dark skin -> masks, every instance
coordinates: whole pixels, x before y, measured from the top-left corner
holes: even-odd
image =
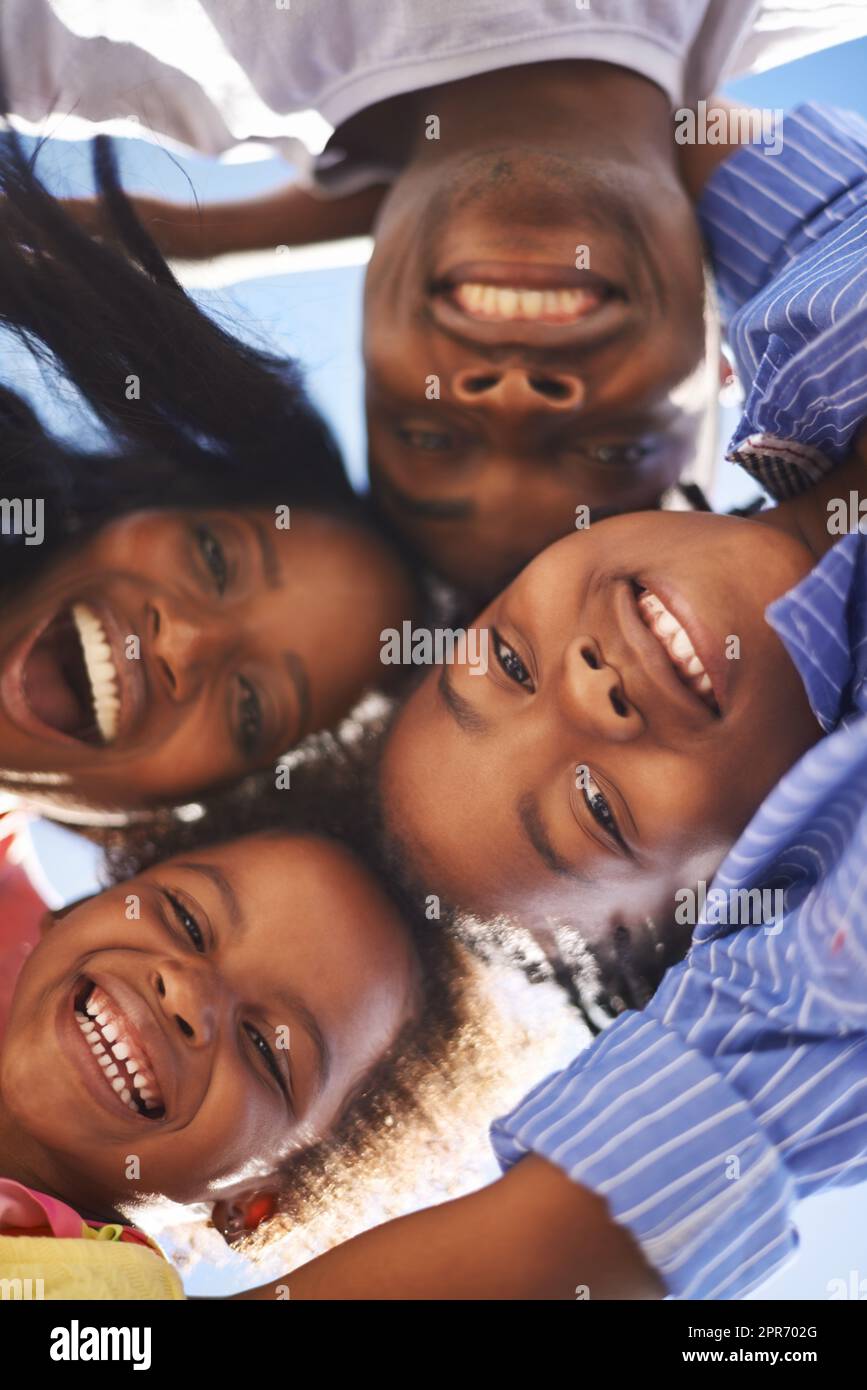
[[[416,879],[459,907],[486,915],[507,911],[547,941],[551,926],[564,923],[579,929],[597,958],[606,988],[626,1004],[643,1005],[665,965],[684,954],[691,930],[673,922],[674,890],[711,878],[728,849],[781,774],[821,735],[799,676],[763,613],[768,603],[791,588],[810,570],[816,558],[792,516],[785,527],[705,514],[649,513],[601,521],[544,551],[477,619],[489,636],[488,670],[484,680],[459,664],[433,668],[399,712],[382,759],[381,789],[386,821]],[[715,713],[679,680],[659,643],[641,620],[632,586],[635,582],[660,595],[686,626],[712,678],[720,712]]]
[[[613,1221],[603,1198],[577,1183],[544,1158],[532,1153],[487,1188],[428,1210],[417,1212],[368,1231],[279,1280],[237,1296],[246,1299],[283,1299],[288,1284],[292,1300],[443,1299],[485,1300],[650,1299],[661,1298],[667,1290],[628,1230]],[[787,568],[796,575],[826,553],[838,539],[828,531],[828,501],[863,487],[867,468],[867,433],[862,431],[851,459],[817,489],[729,532],[732,544],[745,544],[740,561],[746,565],[754,543],[764,546],[765,565],[750,576],[777,588]],[[621,525],[672,522],[685,536],[696,521],[726,522],[729,518],[632,517],[598,527],[601,536],[613,536]],[[790,680],[771,644],[765,654],[787,686]],[[808,745],[819,735],[806,721],[802,730]],[[747,670],[741,700],[749,701],[751,680]],[[561,542],[552,549],[565,557],[571,542]],[[587,719],[598,713],[599,705],[587,700]],[[480,816],[487,838],[490,849],[489,822]],[[462,801],[459,796],[449,805],[453,814]],[[738,701],[737,686],[732,682],[731,701]],[[804,711],[794,710],[791,715],[798,724]],[[742,526],[755,526],[750,540]],[[742,616],[752,625],[747,603]],[[428,795],[428,806],[435,808],[437,799]],[[611,676],[605,666],[595,674]],[[712,532],[703,527],[704,543]],[[472,793],[479,792],[478,775]],[[431,757],[428,772],[437,766]]]
[[[79,549],[64,555],[0,613],[0,765],[26,786],[29,774],[58,775],[63,796],[85,805],[134,807],[183,797],[270,764],[307,733],[334,724],[368,686],[382,686],[379,632],[413,614],[415,594],[400,564],[380,540],[359,526],[292,508],[290,529],[277,529],[274,509],[252,508],[229,512],[204,509],[195,512],[160,510],[133,513],[107,525]],[[51,653],[39,669],[36,642],[54,617],[81,603],[98,614],[112,651],[120,706],[115,736],[107,743],[92,732],[83,739],[63,730],[74,718],[75,707],[56,685]],[[139,657],[127,657],[129,636],[140,639]]]
[[[334,133],[332,145],[354,159],[387,163],[397,170],[393,184],[331,203],[291,187],[252,201],[191,210],[143,199],[135,207],[167,255],[196,256],[375,232],[365,299],[365,354],[371,479],[382,505],[435,569],[481,599],[500,589],[534,554],[572,529],[576,506],[587,506],[597,515],[653,507],[693,455],[708,388],[695,374],[704,354],[701,243],[693,205],[709,175],[732,145],[680,146],[673,141],[669,99],[651,81],[609,63],[551,62],[494,72],[396,97],[362,112]],[[541,293],[563,290],[585,296],[570,318],[551,322],[534,304],[532,320],[466,306],[459,286],[466,283]],[[438,139],[427,138],[431,113],[439,117]],[[73,204],[92,226],[92,204]],[[428,399],[430,377],[438,378],[438,396]]]
[[[108,1220],[133,1213],[155,1193],[179,1202],[217,1201],[215,1220],[235,1232],[244,1225],[238,1214],[269,1190],[267,1174],[286,1156],[328,1134],[354,1085],[390,1045],[415,1008],[416,965],[401,919],[364,868],[343,847],[312,837],[267,834],[172,859],[45,922],[43,937],[19,976],[0,1058],[0,1173],[65,1201],[90,1218]],[[92,979],[120,1004],[148,1053],[165,1111],[154,1119],[130,1110],[106,1083],[75,1022],[75,997],[85,979]],[[140,1157],[140,1176],[128,1176],[129,1154]],[[129,919],[130,894],[140,902],[140,917]]]

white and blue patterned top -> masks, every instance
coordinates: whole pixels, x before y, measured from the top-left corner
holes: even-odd
[[[867,539],[854,533],[843,538],[796,588],[770,606],[767,614],[802,676],[813,709],[828,734],[778,783],[724,862],[713,885],[728,892],[769,886],[784,890],[783,912],[771,926],[735,927],[709,923],[710,905],[697,926],[687,959],[670,970],[645,1010],[623,1014],[565,1069],[544,1081],[491,1130],[494,1149],[504,1169],[534,1151],[607,1199],[613,1218],[630,1229],[674,1297],[717,1299],[739,1297],[764,1280],[797,1246],[791,1211],[796,1201],[825,1187],[867,1180]]]
[[[782,128],[782,149],[773,155],[757,144],[737,151],[711,176],[698,206],[699,217],[713,264],[722,313],[739,376],[748,389],[742,417],[730,444],[728,457],[742,464],[778,500],[802,491],[846,457],[858,428],[867,416],[867,124],[859,116],[807,104],[786,115]]]

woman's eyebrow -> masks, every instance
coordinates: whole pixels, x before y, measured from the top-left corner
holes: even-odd
[[[270,589],[279,589],[282,585],[282,579],[279,561],[273,539],[265,526],[256,517],[250,517],[249,522],[258,546],[261,564],[266,583]]]
[[[571,878],[586,885],[595,883],[593,876],[580,871],[559,855],[552,843],[541,814],[541,809],[534,793],[526,792],[519,797],[516,808],[518,818],[524,834],[536,853],[550,871],[560,876]]]
[[[484,734],[490,730],[490,722],[475,710],[471,703],[458,693],[452,685],[448,667],[443,665],[437,684],[438,691],[444,705],[455,721],[464,731],[473,734]]]

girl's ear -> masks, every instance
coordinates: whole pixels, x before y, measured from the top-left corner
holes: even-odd
[[[277,1209],[278,1194],[273,1189],[251,1189],[232,1198],[214,1203],[211,1216],[211,1224],[219,1230],[228,1244],[233,1244],[251,1233],[265,1220],[272,1216]]]

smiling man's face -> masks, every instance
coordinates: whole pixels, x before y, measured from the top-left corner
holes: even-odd
[[[613,176],[612,167],[509,146],[428,169],[405,172],[384,205],[368,272],[365,305],[365,348],[368,436],[372,485],[382,505],[436,570],[476,594],[490,594],[543,547],[572,530],[578,505],[597,515],[653,507],[694,453],[698,418],[675,405],[678,390],[703,360],[703,277],[700,238],[691,202],[672,174],[660,195],[661,173],[629,166]]]
[[[811,554],[795,540],[754,522],[700,514],[658,513],[611,519],[549,547],[476,620],[489,629],[490,660],[483,680],[461,665],[434,668],[398,715],[382,759],[380,791],[387,825],[421,889],[481,915],[511,913],[528,924],[566,916],[606,958],[617,925],[672,912],[674,890],[711,878],[726,851],[777,779],[821,734],[796,671],[763,615],[767,603],[793,586],[812,566]],[[633,934],[633,955],[646,971],[658,944],[643,929]],[[665,952],[686,944],[662,941]]]
[[[413,953],[401,919],[365,869],[341,847],[312,837],[258,836],[176,858],[77,906],[51,926],[19,976],[0,1059],[0,1116],[7,1141],[12,1126],[19,1162],[46,1186],[99,1211],[155,1192],[181,1202],[202,1200],[253,1171],[270,1173],[282,1156],[326,1134],[356,1082],[385,1051],[415,1007],[416,977]],[[138,1174],[127,1170],[131,1153],[140,1159]]]

